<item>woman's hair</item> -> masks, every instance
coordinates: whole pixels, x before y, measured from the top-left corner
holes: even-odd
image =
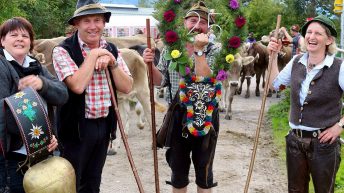
[[[20,17],[14,17],[5,21],[4,21],[0,27],[0,47],[4,47],[1,44],[2,39],[5,38],[5,37],[9,32],[17,30],[24,30],[28,32],[30,37],[30,53],[33,49],[34,45],[33,46],[34,40],[34,35],[33,28],[30,22],[24,18]]]
[[[331,32],[328,27],[327,27],[323,24],[319,22],[318,22],[325,30],[326,34],[328,37],[332,37],[333,41],[331,45],[326,46],[326,54],[330,55],[334,55],[336,54],[338,50],[337,49],[336,39],[335,37],[331,35]],[[305,50],[306,50],[306,42],[304,42],[303,46],[302,44],[302,49]]]

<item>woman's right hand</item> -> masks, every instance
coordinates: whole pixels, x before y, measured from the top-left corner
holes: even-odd
[[[277,53],[281,50],[282,46],[282,44],[281,40],[277,40],[276,38],[272,37],[271,36],[270,41],[267,47],[269,55],[272,55],[272,53]]]
[[[146,48],[143,53],[143,59],[146,64],[152,62],[154,62],[154,59],[155,55],[154,48],[151,48],[153,49]]]

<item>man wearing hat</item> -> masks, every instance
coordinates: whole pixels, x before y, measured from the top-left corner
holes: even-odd
[[[173,130],[167,137],[166,141],[170,141],[170,144],[165,145],[170,148],[166,151],[166,159],[172,171],[171,182],[167,182],[173,186],[173,193],[183,193],[187,192],[187,185],[190,183],[188,178],[191,161],[191,153],[192,155],[192,161],[195,167],[197,190],[198,193],[204,193],[211,192],[211,188],[217,185],[213,181],[213,174],[212,167],[214,156],[218,130],[219,129],[218,112],[216,107],[211,117],[214,128],[214,132],[208,134],[200,137],[196,137],[188,133],[188,129],[183,128],[183,121],[186,115],[186,109],[181,108],[174,113]],[[220,49],[209,42],[209,38],[207,34],[209,29],[208,23],[214,23],[213,18],[208,22],[208,17],[209,11],[204,2],[200,1],[190,8],[184,18],[184,27],[190,30],[192,29],[195,34],[193,43],[186,43],[186,49],[195,66],[194,74],[205,77],[210,77],[212,73],[210,67],[214,62],[215,55]],[[166,61],[163,56],[156,68],[153,64],[153,81],[155,85],[168,86],[168,90],[166,99],[169,104],[174,103],[180,103],[178,91],[180,76],[177,72],[169,69],[170,61]],[[145,49],[143,56],[146,63],[154,61],[154,52],[150,49]],[[161,57],[168,51],[164,47]],[[173,99],[177,96],[177,100]],[[200,15],[200,20],[198,24],[199,17]]]
[[[74,14],[68,21],[69,24],[74,26],[77,30],[72,36],[68,38],[53,50],[53,62],[56,73],[59,79],[67,85],[69,93],[69,101],[59,110],[58,129],[58,134],[63,147],[62,156],[69,160],[72,164],[76,172],[77,188],[78,192],[90,192],[94,193],[99,192],[102,170],[105,163],[110,136],[110,133],[115,133],[116,123],[117,119],[111,106],[111,96],[106,76],[105,69],[108,68],[115,88],[119,91],[126,93],[130,92],[133,81],[130,75],[128,68],[113,44],[106,42],[102,36],[105,25],[105,22],[109,22],[111,13],[105,10],[103,6],[91,0],[79,0],[76,7]]]
[[[285,27],[281,27],[281,31],[283,32],[285,36],[288,40],[288,41],[292,43],[292,56],[296,55],[301,53],[301,46],[303,43],[304,39],[299,32],[300,28],[299,25],[295,24],[290,28],[291,35],[290,36]]]
[[[315,192],[320,193],[333,193],[334,189],[336,176],[340,163],[340,136],[343,131],[344,125],[344,119],[341,115],[343,90],[344,90],[344,65],[342,60],[335,57],[336,51],[336,42],[337,32],[334,24],[330,19],[323,15],[319,15],[305,24],[301,29],[301,33],[305,40],[303,45],[308,52],[295,56],[292,59],[281,72],[278,72],[277,62],[274,62],[272,66],[271,79],[269,80],[270,86],[277,90],[282,85],[290,85],[291,90],[290,95],[291,99],[289,121],[290,130],[286,138],[286,154],[288,178],[288,188],[289,192],[298,192],[305,193],[309,191],[309,184],[311,175]],[[281,47],[281,43],[272,38],[268,46],[269,53],[278,52]]]

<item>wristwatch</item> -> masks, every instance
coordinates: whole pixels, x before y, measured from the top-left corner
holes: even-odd
[[[344,129],[344,121],[343,120],[339,120],[339,122],[337,123],[340,127]]]
[[[197,50],[199,51],[195,51],[194,54],[198,56],[201,56],[205,53],[201,50]]]

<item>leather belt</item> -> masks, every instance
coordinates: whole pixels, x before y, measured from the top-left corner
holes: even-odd
[[[320,133],[324,131],[326,129],[322,129],[311,131],[304,130],[298,129],[292,129],[291,132],[293,132],[297,137],[306,138],[317,138],[320,134]]]

